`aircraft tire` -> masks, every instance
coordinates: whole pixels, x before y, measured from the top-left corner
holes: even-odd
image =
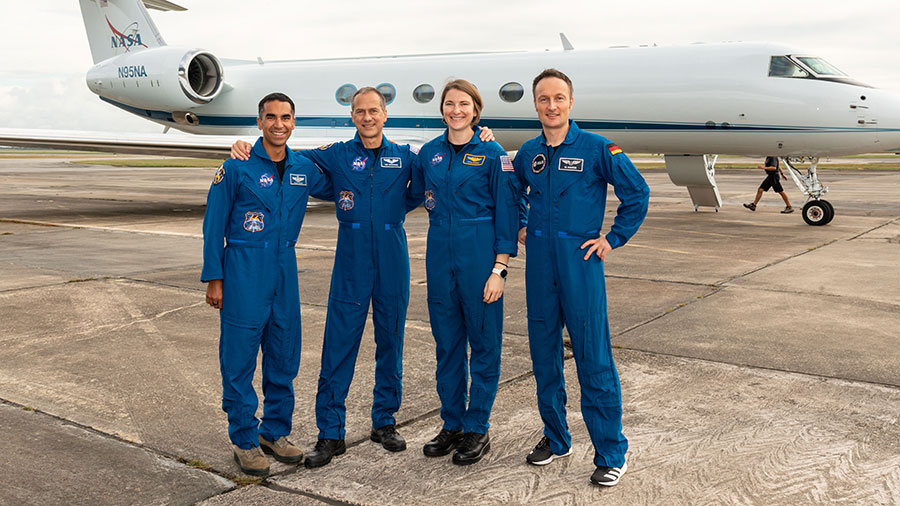
[[[802,210],[802,216],[805,222],[811,226],[822,226],[830,222],[834,214],[833,207],[827,201],[821,200],[811,200],[805,204]]]
[[[823,206],[827,207],[828,214],[827,214],[824,225],[829,223],[834,219],[835,211],[833,205],[829,202],[825,200],[821,200],[819,201]]]

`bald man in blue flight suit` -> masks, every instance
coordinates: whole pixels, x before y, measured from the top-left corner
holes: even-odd
[[[309,160],[293,153],[286,145],[294,126],[294,104],[285,94],[273,93],[263,98],[259,105],[258,123],[262,136],[253,147],[248,161],[227,160],[217,171],[209,191],[204,222],[204,258],[201,280],[208,283],[206,302],[220,311],[221,327],[219,351],[223,388],[222,408],[227,413],[229,436],[233,444],[234,458],[244,473],[265,476],[270,467],[262,451],[285,463],[296,463],[303,459],[302,453],[285,438],[291,432],[294,403],[293,381],[298,372],[301,346],[300,306],[295,245],[303,220],[309,195],[327,199],[333,191],[327,177]],[[258,401],[252,382],[260,347],[262,351],[262,384],[264,403],[262,423],[256,417]]]
[[[555,458],[571,455],[571,439],[566,420],[566,395],[563,372],[562,325],[568,328],[581,389],[581,411],[595,449],[593,483],[602,486],[615,486],[627,468],[625,460],[627,440],[622,433],[620,385],[612,354],[607,313],[603,262],[611,250],[624,245],[640,226],[647,213],[649,190],[643,178],[620,148],[604,137],[581,130],[569,117],[573,104],[571,80],[559,70],[547,69],[537,76],[533,83],[535,107],[543,129],[542,135],[526,142],[518,152],[514,162],[516,173],[523,187],[528,187],[527,210],[523,209],[519,239],[526,244],[526,286],[529,342],[537,388],[538,406],[544,426],[544,436],[525,460],[532,465],[547,465]],[[613,225],[605,235],[601,233],[608,185],[612,186],[620,202]]]

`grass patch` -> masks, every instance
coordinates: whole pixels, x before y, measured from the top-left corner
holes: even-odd
[[[200,460],[191,460],[185,463],[189,466],[196,469],[207,470],[211,468],[211,466],[207,464]]]
[[[183,168],[216,168],[222,163],[221,159],[178,158],[168,158],[166,159],[111,159],[89,160],[76,160],[69,162],[76,164],[122,167],[157,168],[168,168],[172,167]]]
[[[33,412],[34,410],[35,409],[31,406],[27,406],[27,405],[22,408],[22,409],[26,411]]]
[[[236,484],[241,487],[261,484],[263,479],[254,477],[246,476],[237,476],[231,479]]]

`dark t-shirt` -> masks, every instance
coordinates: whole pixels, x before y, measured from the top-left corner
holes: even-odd
[[[279,175],[279,179],[283,181],[283,176],[285,169],[286,161],[286,157],[280,161],[274,162],[278,173]]]
[[[765,170],[768,172],[775,172],[779,166],[779,162],[778,157],[773,156],[769,156],[765,158],[764,166],[768,168]],[[769,169],[768,167],[773,167],[776,169]]]

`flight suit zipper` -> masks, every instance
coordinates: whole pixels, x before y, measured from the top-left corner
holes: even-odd
[[[369,199],[370,223],[370,239],[372,243],[370,246],[372,253],[371,257],[373,270],[375,268],[376,262],[375,256],[377,253],[377,248],[374,244],[376,240],[375,236],[374,217],[374,173],[376,162],[373,149],[367,149],[372,159],[370,170],[370,194]]]

